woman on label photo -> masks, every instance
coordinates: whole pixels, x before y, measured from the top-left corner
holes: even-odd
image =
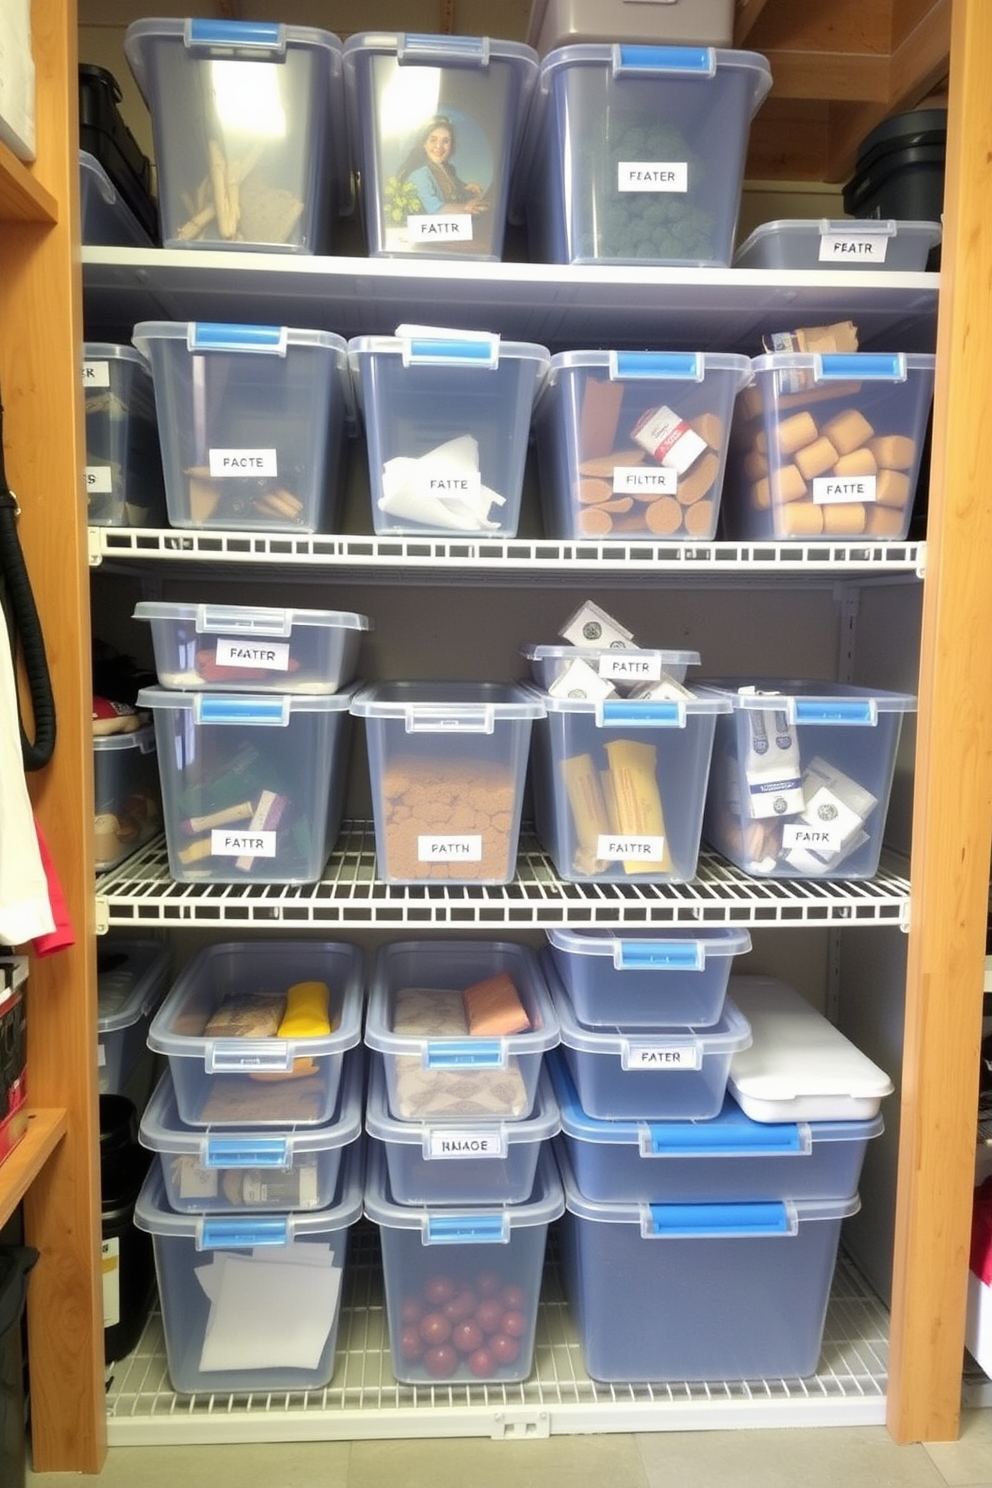
[[[456,147],[456,136],[452,119],[438,114],[430,120],[397,172],[399,182],[415,194],[422,212],[428,214],[443,212],[467,212],[474,215],[488,211],[490,204],[485,195],[485,188],[477,181],[463,181],[459,175],[453,159]]]

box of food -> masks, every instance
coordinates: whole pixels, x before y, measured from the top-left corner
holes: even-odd
[[[132,618],[150,622],[157,679],[163,687],[180,690],[243,691],[249,689],[254,693],[334,693],[354,679],[362,636],[371,627],[367,617],[351,612],[158,601],[138,601]]]
[[[349,36],[342,50],[354,169],[360,182],[360,200],[368,252],[372,257],[415,255],[497,262],[501,257],[512,179],[524,121],[537,73],[537,56],[528,45],[486,37],[365,32]]]
[[[168,1059],[179,1119],[190,1127],[256,1128],[321,1127],[334,1119],[346,1051],[360,1043],[364,991],[362,954],[356,947],[339,942],[282,941],[212,943],[186,964],[151,1021],[148,1046]]]
[[[362,1143],[353,1143],[342,1163],[333,1202],[321,1210],[258,1214],[248,1211],[214,1214],[177,1213],[168,1205],[161,1166],[152,1163],[134,1208],[134,1225],[151,1235],[165,1338],[167,1372],[178,1394],[305,1391],[325,1386],[333,1376],[343,1281],[351,1227],[362,1217]]]
[[[129,1094],[130,1081],[148,1053],[146,1041],[151,1019],[167,991],[171,955],[169,947],[161,942],[110,936],[99,938],[97,951],[98,1033],[97,1056],[100,1094]],[[150,1087],[152,1072],[149,1068],[145,1083]]]
[[[902,540],[908,532],[933,392],[935,357],[922,353],[821,353],[774,352],[752,360],[753,383],[737,397],[723,499],[724,536],[735,539],[775,539]]]
[[[525,1380],[530,1375],[548,1227],[563,1214],[562,1188],[550,1149],[543,1149],[532,1192],[523,1204],[429,1205],[397,1204],[390,1191],[384,1152],[374,1144],[369,1153],[364,1212],[379,1228],[393,1374],[402,1383],[416,1384],[490,1382],[495,1384]]]
[[[92,526],[162,526],[166,518],[165,489],[153,384],[147,361],[132,347],[90,341],[83,346],[82,378],[86,435],[86,467],[87,521]]]
[[[532,261],[551,263],[728,266],[731,262],[751,120],[772,84],[767,60],[757,53],[711,48],[608,42],[556,47],[542,60],[527,132],[523,197]]]
[[[628,534],[634,537],[709,540],[716,534],[731,421],[737,392],[751,379],[749,358],[727,353],[564,351],[552,357],[534,418],[545,534],[552,537],[605,537]]]
[[[151,365],[163,461],[169,522],[176,527],[308,532],[333,530],[340,508],[346,440],[353,416],[345,340],[330,332],[276,326],[197,322],[142,322],[135,326],[132,340]]]
[[[150,722],[131,731],[99,735],[93,739],[95,809],[94,828],[95,865],[98,872],[114,867],[161,831],[163,823],[163,806],[155,728]]]
[[[447,939],[395,942],[380,946],[373,965],[364,1038],[367,1046],[382,1055],[389,1115],[395,1120],[432,1124],[528,1120],[534,1111],[543,1054],[558,1043],[558,1022],[538,959],[528,947],[511,943]]]
[[[337,837],[342,815],[354,687],[333,694],[176,691],[154,685],[140,690],[138,704],[153,714],[170,874],[177,881],[311,883],[320,878]]]
[[[532,411],[549,359],[546,349],[536,344],[501,340],[498,335],[400,327],[396,336],[360,336],[347,343],[367,449],[374,530],[378,533],[481,533],[512,538],[517,532]]]
[[[814,270],[828,267],[856,271],[925,272],[930,251],[941,241],[942,230],[939,222],[905,221],[874,219],[793,219],[777,220],[759,225],[735,251],[732,267],[744,269]]]
[[[711,683],[731,705],[731,711],[718,717],[702,829],[706,843],[755,877],[868,879],[877,872],[903,719],[917,707],[911,695],[837,683],[789,679],[744,679]]]
[[[351,710],[364,721],[371,784],[378,875],[389,883],[507,883],[514,877],[532,721],[544,714],[543,702],[512,683],[412,682],[373,684],[358,691]]]
[[[435,1204],[522,1203],[532,1195],[538,1160],[545,1143],[559,1131],[558,1106],[547,1074],[541,1071],[532,1115],[520,1120],[476,1117],[454,1126],[450,1121],[435,1123],[429,1118],[404,1120],[391,1116],[382,1055],[372,1054],[364,1126],[370,1138],[384,1148],[390,1191],[399,1204]]]
[[[331,252],[337,216],[351,208],[340,40],[329,32],[310,27],[203,18],[150,18],[134,21],[125,31],[124,54],[150,111],[157,173],[159,215],[162,246],[315,254]]]

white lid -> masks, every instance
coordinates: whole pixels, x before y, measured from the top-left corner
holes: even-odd
[[[892,1080],[794,989],[779,980],[755,976],[731,976],[728,991],[752,1026],[751,1046],[732,1055],[728,1088],[747,1115],[758,1121],[864,1119],[876,1113],[881,1099],[894,1091]]]

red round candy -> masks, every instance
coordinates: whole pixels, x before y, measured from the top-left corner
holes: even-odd
[[[420,1337],[429,1345],[437,1345],[445,1343],[450,1336],[452,1328],[451,1323],[443,1313],[438,1312],[426,1313],[419,1325]]]
[[[475,1314],[475,1321],[486,1335],[498,1332],[502,1321],[504,1310],[500,1301],[493,1297],[485,1300],[479,1304]]]
[[[404,1359],[411,1360],[419,1358],[423,1351],[423,1344],[416,1326],[406,1326],[401,1331],[399,1343],[400,1353]]]
[[[428,1372],[438,1378],[448,1375],[453,1374],[457,1367],[458,1361],[457,1355],[453,1347],[448,1343],[429,1348],[424,1354],[423,1363]]]
[[[477,1378],[488,1378],[496,1372],[496,1361],[491,1349],[484,1347],[475,1351],[468,1359],[468,1367]]]
[[[443,1313],[454,1323],[472,1317],[477,1307],[477,1299],[473,1291],[466,1289],[462,1289],[449,1301],[444,1304]]]
[[[521,1338],[528,1330],[528,1319],[522,1311],[514,1310],[504,1313],[500,1331],[503,1335],[513,1338]]]
[[[483,1342],[483,1333],[478,1324],[470,1320],[465,1320],[456,1324],[451,1336],[451,1342],[459,1353],[471,1353],[480,1348]]]
[[[455,1296],[457,1288],[453,1279],[444,1275],[436,1275],[429,1278],[423,1287],[423,1294],[427,1302],[433,1306],[442,1306]]]
[[[415,1325],[419,1323],[424,1314],[424,1306],[417,1297],[411,1296],[404,1299],[401,1305],[401,1321],[405,1324]]]
[[[493,1336],[489,1341],[489,1346],[496,1359],[501,1363],[510,1363],[516,1360],[520,1353],[519,1339],[500,1333]]]
[[[493,1270],[482,1270],[476,1280],[476,1289],[480,1297],[493,1297],[499,1294],[502,1283],[502,1279],[499,1273]]]
[[[526,1295],[524,1289],[519,1284],[508,1283],[501,1290],[501,1299],[504,1305],[508,1310],[519,1311],[526,1305]]]

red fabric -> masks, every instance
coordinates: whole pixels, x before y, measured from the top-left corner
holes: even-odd
[[[49,899],[55,928],[53,932],[36,938],[33,943],[36,954],[46,956],[75,944],[75,938],[60,882],[40,826],[35,818],[35,829],[42,863],[47,881]]]

